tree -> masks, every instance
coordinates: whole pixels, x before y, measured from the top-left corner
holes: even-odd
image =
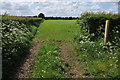
[[[69,17],[69,20],[72,20],[72,17]]]
[[[42,13],[41,13],[37,16],[40,18],[45,18],[44,14]]]
[[[36,15],[32,17],[38,17]]]

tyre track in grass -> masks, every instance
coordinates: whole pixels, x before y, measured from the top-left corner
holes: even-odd
[[[63,45],[64,44],[71,44],[71,42],[66,42],[62,43],[62,42],[58,44],[59,46],[59,50],[60,58],[67,63],[64,65],[63,65],[65,69],[65,74],[68,75],[69,78],[83,78],[83,77],[87,78],[89,76],[84,76],[83,73],[84,69],[79,65],[81,64],[80,61],[77,60],[78,58],[76,54],[73,46]]]
[[[32,74],[33,65],[36,60],[35,56],[35,52],[36,54],[37,52],[41,47],[41,45],[44,43],[40,41],[37,41],[33,42],[33,43],[29,51],[29,54],[24,58],[26,59],[22,60],[23,61],[19,64],[21,64],[17,71],[17,73],[15,74],[16,75],[12,77],[14,78],[19,78],[17,79],[24,78],[30,78],[31,72]]]
[[[58,46],[59,48],[58,52],[59,50],[60,58],[65,62],[67,62],[63,66],[65,70],[64,72],[68,75],[68,78],[82,78],[82,74],[84,69],[82,67],[81,69],[80,62],[76,60],[78,59],[76,58],[78,58],[76,53],[74,52],[74,48],[73,46],[69,46],[69,44],[72,44],[72,42],[68,40],[71,40],[73,36],[74,35],[70,36],[72,35],[67,35],[69,37],[63,37],[66,36],[66,34],[72,34],[73,32],[73,28],[72,30],[70,26],[74,26],[76,25],[72,25],[75,23],[72,21],[64,21],[55,20],[49,21],[49,20],[45,22],[41,25],[43,27],[39,28],[39,30],[37,36],[40,37],[41,35],[41,40],[49,41],[53,40]],[[41,42],[37,41],[39,42],[34,42],[33,45],[30,50],[30,53],[27,57],[23,62],[24,62],[20,68],[16,76],[18,78],[31,78],[30,75],[33,72],[31,72],[32,70],[32,66],[34,65],[32,65],[35,61],[36,60],[34,54],[35,56],[35,54],[40,48],[43,43],[43,42],[39,41]],[[74,31],[78,30],[77,27],[72,27],[75,28]],[[60,33],[58,34],[55,33],[58,32]],[[53,37],[50,36],[53,35],[54,35],[55,36],[51,36]],[[68,25],[69,22],[69,27]],[[71,29],[70,31],[68,30]],[[53,34],[56,34],[57,35],[55,35]],[[72,22],[73,22],[73,23],[70,23]],[[64,34],[62,34],[63,32]]]

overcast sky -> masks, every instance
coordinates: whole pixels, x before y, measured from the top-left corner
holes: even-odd
[[[91,11],[92,12],[97,12],[104,11],[109,12],[118,13],[118,3],[116,3],[120,0],[90,0],[92,1],[88,0],[2,0],[0,3],[0,14],[4,14],[6,12],[11,15],[18,16],[31,16],[38,15],[40,13],[44,13],[46,17],[47,16],[63,16],[61,17],[70,16],[80,16],[80,14],[87,11],[87,12]]]

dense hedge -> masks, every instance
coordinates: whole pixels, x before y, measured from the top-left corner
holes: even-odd
[[[120,41],[120,15],[109,13],[111,14],[103,13],[91,13],[87,12],[87,13],[82,14],[78,21],[78,22],[80,25],[81,27],[82,25],[82,30],[83,30],[90,33],[90,34],[94,34],[94,37],[90,39],[94,39],[95,37],[95,40],[97,36],[97,38],[100,37],[104,37],[105,28],[105,24],[106,20],[110,20],[109,35],[109,40],[114,43]]]
[[[23,56],[24,56],[28,53],[29,49],[32,39],[36,33],[37,29],[37,27],[39,27],[41,21],[42,21],[41,19],[27,18],[22,17],[17,18],[9,16],[2,16],[2,29],[1,27],[2,33],[2,55],[3,71],[3,77],[4,77],[8,76],[7,77],[12,74],[14,73],[10,73],[8,72],[14,68],[12,66],[14,65],[14,67],[16,66],[17,62],[19,62]]]

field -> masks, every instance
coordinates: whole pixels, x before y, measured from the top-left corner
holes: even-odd
[[[120,46],[120,29],[119,31],[120,26],[120,22],[117,14],[95,13],[85,13],[81,15],[81,17],[77,20],[47,20],[40,18],[19,17],[11,16],[3,16],[2,24],[2,28],[0,28],[3,32],[2,40],[3,46],[2,45],[3,51],[2,49],[3,63],[3,78],[6,78],[6,76],[12,78],[66,78],[112,78],[116,79],[120,77],[118,70],[119,70],[119,66]],[[105,22],[108,18],[111,22],[110,25],[111,25],[109,33],[109,40],[105,45],[104,40],[104,36],[105,28],[104,30]],[[12,66],[15,65],[14,67]]]
[[[36,37],[38,40],[45,41],[58,41],[56,40],[61,41],[72,41],[74,37],[75,33],[76,35],[79,30],[79,28],[76,24],[76,20],[45,20],[44,23],[42,23],[38,29],[38,31],[36,35]]]
[[[34,41],[41,41],[43,45],[42,44],[42,48],[38,51],[37,55],[36,53],[37,61],[35,63],[33,74],[33,78],[40,78],[38,77],[47,78],[53,78],[51,77],[59,78],[64,77],[62,78],[69,77],[63,73],[69,69],[71,69],[71,67],[64,68],[66,67],[63,65],[71,65],[69,64],[75,60],[71,61],[70,62],[71,57],[69,58],[67,57],[70,56],[69,52],[74,50],[70,50],[70,48],[73,48],[73,42],[74,36],[78,33],[79,29],[79,28],[76,24],[76,20],[47,20],[45,21],[44,21],[38,29],[37,33],[35,37]],[[65,74],[68,74],[71,78],[70,73],[72,72],[68,72]],[[67,59],[69,60],[65,62],[65,59]],[[66,50],[63,49],[66,48]],[[66,56],[67,54],[68,56]],[[66,55],[63,55],[64,54]]]
[[[118,48],[115,46],[111,46],[111,48],[109,46],[111,45],[105,46],[104,47],[103,40],[104,39],[100,39],[97,41],[90,41],[89,36],[90,35],[84,36],[86,34],[83,34],[79,26],[80,25],[77,25],[75,20],[45,20],[38,29],[38,31],[34,40],[36,41],[40,41],[42,42],[42,46],[41,48],[36,55],[37,60],[35,63],[32,76],[34,78],[40,78],[38,77],[45,78],[53,78],[51,77],[60,78],[103,78],[114,78],[118,77],[118,73],[117,71],[118,67],[117,63],[118,59],[117,57],[118,53]],[[112,50],[113,47],[114,50]],[[77,40],[76,38],[77,36]]]

